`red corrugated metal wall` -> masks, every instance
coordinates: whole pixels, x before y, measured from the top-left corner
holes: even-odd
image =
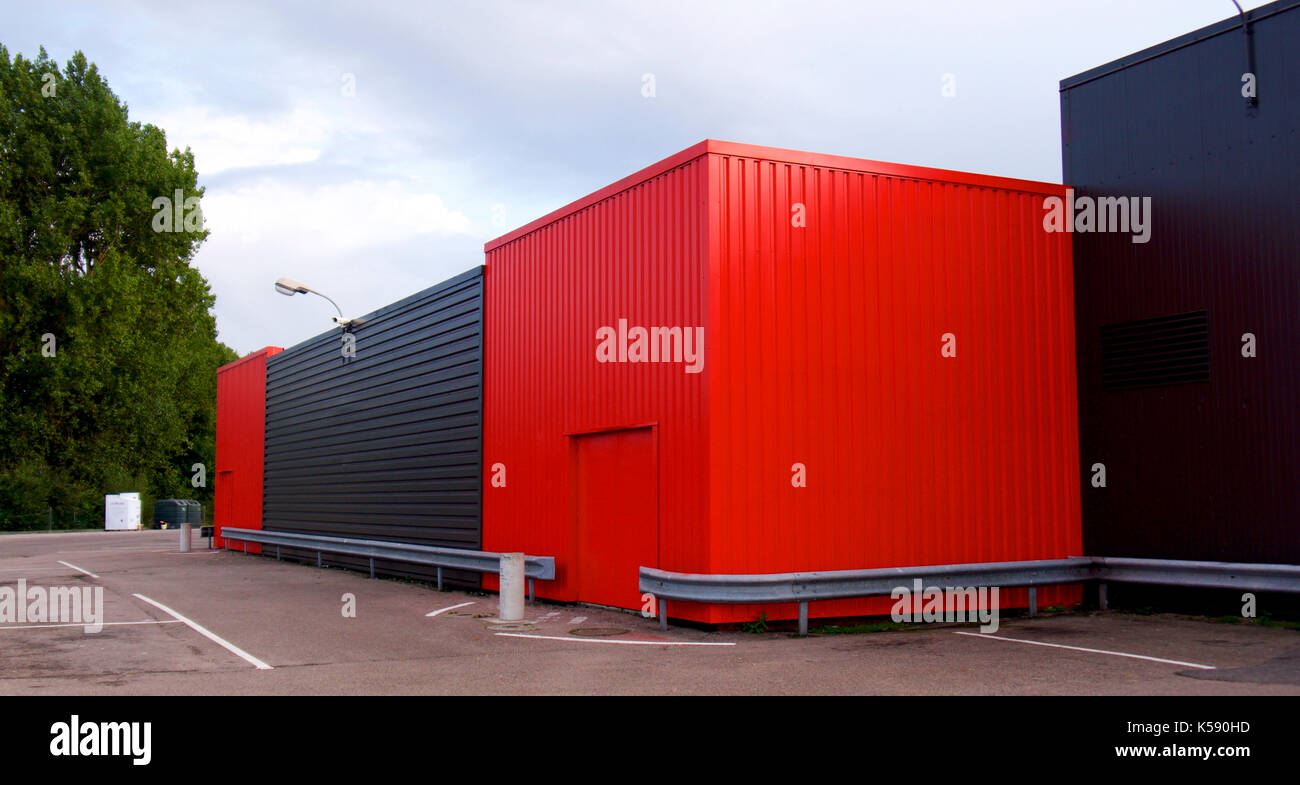
[[[266,384],[266,359],[282,351],[280,347],[267,347],[217,369],[217,418],[214,499],[215,546],[224,548],[225,540],[219,536],[223,526],[254,529],[262,529],[263,474]],[[260,545],[248,544],[248,552],[260,554]]]
[[[484,418],[483,548],[490,551],[521,551],[557,557],[557,581],[537,583],[538,594],[562,600],[582,600],[573,572],[579,569],[579,440],[583,434],[651,427],[657,442],[659,511],[658,561],[684,569],[708,569],[705,400],[705,373],[685,373],[681,364],[596,362],[596,329],[627,319],[630,326],[703,326],[706,237],[704,198],[707,186],[705,161],[697,153],[624,190],[618,183],[561,220],[545,219],[487,247]],[[505,487],[494,485],[499,463],[504,467]],[[484,586],[496,587],[492,576],[485,576]],[[635,574],[622,581],[636,587]]]
[[[652,426],[657,439],[659,506],[658,563],[650,565],[685,572],[758,573],[1061,557],[1080,553],[1070,236],[1042,231],[1042,196],[1065,192],[1061,186],[706,141],[487,245],[484,549],[555,555],[560,579],[537,590],[556,599],[584,600],[573,577],[584,521],[577,438],[584,433]],[[686,374],[680,364],[597,363],[595,329],[621,319],[642,326],[706,327],[704,373]],[[672,615],[707,622],[794,616],[794,607],[696,607],[680,603]],[[814,603],[814,616],[888,613],[889,600]],[[1072,599],[1078,590],[1042,591],[1043,604]],[[940,354],[942,334],[956,335],[957,357]],[[791,485],[794,463],[805,465],[807,487]],[[1024,604],[1022,590],[1003,593],[1002,605]],[[505,467],[506,487],[493,485],[497,463]],[[803,203],[804,227],[794,226],[794,203]]]
[[[838,160],[807,156],[790,163],[782,150],[770,156],[714,155],[710,161],[712,225],[716,227],[710,293],[711,572],[759,573],[1055,558],[1081,554],[1070,236],[1042,229],[1043,196],[1064,193],[1056,186]],[[824,616],[887,613],[893,601],[887,599],[815,603],[809,613]],[[716,608],[709,621],[796,616],[797,607]],[[1025,590],[1006,591],[1002,605],[1024,605]],[[945,333],[955,336],[956,357],[941,355]],[[793,485],[795,463],[804,465],[806,488]],[[1064,597],[1059,590],[1043,591],[1042,602],[1053,605]],[[797,205],[802,203],[804,227],[794,226]]]

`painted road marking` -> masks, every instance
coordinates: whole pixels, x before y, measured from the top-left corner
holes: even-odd
[[[222,551],[218,549],[208,549],[204,548],[197,550],[192,550],[188,552],[181,552],[174,549],[154,550],[149,552],[158,553],[165,553],[175,555],[213,555],[218,554]]]
[[[77,566],[62,560],[58,560],[59,563],[82,573],[98,580],[99,576]]]
[[[25,574],[29,575],[35,572],[56,572],[62,575],[62,571],[56,571],[51,567],[39,565],[35,565],[22,568],[4,568],[0,569],[0,573],[12,573]]]
[[[1208,670],[1217,669],[1212,666],[1128,653],[1057,644],[1020,639],[1007,638],[978,633],[955,631],[954,634],[963,635],[995,640],[1058,648],[1137,659]]]
[[[577,625],[582,623],[586,621],[588,617],[584,616],[576,616],[571,619],[569,623],[572,625]]]
[[[166,606],[140,594],[136,593],[134,596],[162,610],[201,634],[235,654],[259,669],[273,669],[270,665],[246,652],[233,644],[221,638],[200,625],[174,611]]]
[[[587,638],[581,637],[537,635],[503,632],[494,633],[499,636],[592,643],[632,645],[702,646],[735,646],[735,642],[693,642],[671,641],[623,640],[618,640],[603,638]]]
[[[52,623],[50,624],[40,624],[17,626],[0,626],[0,630],[19,629],[37,629],[59,627],[83,627],[88,625],[82,623]],[[178,620],[147,620],[143,621],[111,622],[102,622],[100,626],[121,625],[165,624],[183,623]]]
[[[445,612],[475,604],[475,601],[470,601],[436,610],[426,614],[426,617],[433,617]]]

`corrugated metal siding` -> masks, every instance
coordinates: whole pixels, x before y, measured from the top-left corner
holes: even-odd
[[[578,600],[575,434],[652,425],[658,433],[660,537],[658,567],[687,572],[765,572],[1078,555],[1080,548],[1069,238],[1042,232],[1042,195],[1064,193],[1058,186],[732,144],[708,140],[487,245],[488,306],[485,465],[505,464],[508,485],[494,488],[485,472],[485,548],[556,555],[559,581],[537,586],[543,596]],[[674,365],[601,364],[595,360],[595,330],[623,318],[637,325],[705,325],[705,372],[690,376]],[[672,615],[710,623],[792,613],[794,609],[678,606]],[[816,603],[814,616],[888,611],[889,603]],[[940,364],[941,333],[959,335],[959,359]],[[797,461],[809,466],[808,488],[792,489],[790,465]],[[792,201],[808,204],[808,228],[790,227]],[[1044,603],[1078,596],[1077,589],[1044,593]],[[1024,603],[1023,592],[1010,592],[1002,604]],[[845,169],[870,164],[873,174]],[[948,175],[955,183],[922,181]]]
[[[704,220],[705,166],[698,156],[636,185],[609,194],[559,219],[541,225],[487,251],[487,328],[485,420],[484,546],[486,550],[537,553],[557,557],[557,581],[537,583],[538,594],[563,600],[579,599],[573,571],[580,568],[571,493],[576,452],[574,434],[652,425],[658,434],[660,563],[697,571],[707,568],[705,374],[687,374],[676,364],[597,363],[595,356],[597,329],[627,318],[631,325],[703,326],[706,231]],[[492,464],[505,465],[506,487],[492,487]]]
[[[226,541],[219,536],[222,526],[255,529],[262,529],[263,453],[267,358],[283,351],[278,347],[267,347],[217,369],[217,414],[213,520],[216,530],[215,546],[224,547]],[[248,552],[259,553],[260,545],[248,545]]]
[[[483,280],[480,267],[367,315],[356,329],[356,357],[343,360],[339,330],[325,333],[279,354],[267,364],[265,523],[267,529],[474,549],[480,548],[481,512],[480,508]],[[434,571],[413,565],[376,563],[384,572],[430,578]],[[329,563],[361,567],[362,561],[327,556]],[[478,583],[475,575],[456,575],[456,580]]]
[[[1243,34],[1235,18],[1061,83],[1065,179],[1083,195],[1151,195],[1154,214],[1151,242],[1136,245],[1120,234],[1075,234],[1075,251],[1082,465],[1105,462],[1108,487],[1083,486],[1085,541],[1089,554],[1142,557],[1300,563],[1300,367],[1294,346],[1300,330],[1300,205],[1295,195],[1300,161],[1300,3],[1274,3],[1251,11],[1259,86],[1259,109],[1249,114],[1239,90],[1246,59]],[[1106,391],[1103,381],[1102,328],[1108,325],[1203,310],[1209,313],[1209,382],[1143,389]],[[1241,335],[1255,333],[1259,356],[1243,359]]]
[[[711,572],[756,573],[1052,558],[1080,554],[1070,238],[1042,229],[1043,195],[1062,194],[1064,187],[1041,184],[1033,191],[1008,190],[914,177],[896,176],[736,156],[714,156],[711,163],[714,248],[710,296]],[[888,613],[892,600],[817,602],[809,612],[822,616]],[[793,616],[796,607],[717,609],[711,621]],[[957,358],[941,357],[942,334],[956,335]],[[806,466],[807,488],[791,484],[794,463]],[[805,204],[806,227],[792,226],[792,205]],[[1024,604],[1024,591],[1002,594],[1002,606]]]

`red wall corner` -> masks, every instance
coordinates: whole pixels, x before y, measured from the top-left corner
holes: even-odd
[[[223,526],[252,529],[262,529],[262,509],[266,384],[266,359],[282,351],[281,347],[266,347],[217,369],[217,419],[214,500],[215,546],[224,547],[226,542],[221,536]],[[260,553],[260,544],[247,544],[247,552]],[[243,543],[232,543],[232,547],[243,548]]]

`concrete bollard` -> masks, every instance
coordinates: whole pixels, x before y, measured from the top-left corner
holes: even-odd
[[[191,545],[192,524],[181,524],[180,529],[180,553],[190,553]]]
[[[501,621],[515,622],[524,620],[525,608],[525,589],[526,583],[524,553],[502,553],[500,560],[500,574],[499,617]]]

